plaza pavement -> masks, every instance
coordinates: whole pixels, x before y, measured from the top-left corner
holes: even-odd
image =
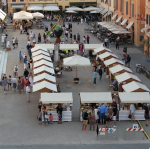
[[[99,144],[114,144],[114,149],[116,144],[122,144],[126,145],[131,144],[134,148],[138,147],[133,144],[139,143],[146,145],[146,143],[149,143],[146,138],[144,140],[140,139],[138,140],[132,138],[124,141],[124,136],[125,128],[132,127],[132,123],[125,121],[117,122],[117,134],[118,140],[111,139],[109,140],[100,139],[96,139],[96,132],[92,131],[89,131],[89,125],[86,132],[82,131],[81,128],[82,124],[79,121],[79,117],[80,97],[77,95],[81,92],[103,92],[112,91],[108,89],[109,78],[107,80],[104,74],[101,82],[100,83],[97,76],[97,84],[95,88],[93,85],[92,67],[78,67],[78,76],[82,82],[82,84],[73,84],[72,81],[75,76],[75,69],[71,72],[64,71],[62,78],[57,78],[57,82],[60,82],[60,86],[61,92],[73,92],[73,122],[65,122],[61,125],[55,123],[49,126],[39,125],[36,118],[38,110],[39,93],[37,92],[31,95],[31,103],[27,104],[25,92],[21,94],[16,93],[10,90],[6,96],[3,92],[3,88],[0,88],[0,127],[0,147],[15,146],[13,147],[21,146],[25,148],[28,147],[36,147],[40,146],[50,148],[51,143],[55,149],[56,144],[60,144],[64,147],[71,146],[72,148],[78,147],[89,148],[88,145],[94,146],[96,144],[95,148],[99,148]],[[16,63],[19,67],[19,75],[23,75],[23,63],[20,64],[18,60],[18,55],[19,51],[27,54],[26,46],[27,42],[27,38],[25,34],[20,35],[19,29],[15,32],[8,32],[8,38],[10,41],[12,37],[17,37],[19,40],[19,47],[8,52],[8,58],[6,72],[7,76],[13,74],[13,68]],[[145,65],[149,67],[149,63],[145,62],[143,52],[137,48],[129,45],[128,52],[132,59],[131,64],[131,68],[133,72],[137,75],[148,88],[150,88],[149,81],[144,75],[140,75],[135,72],[135,64],[140,63]],[[77,23],[73,23],[73,34],[80,33],[81,37],[81,41],[83,36],[88,34],[84,34],[84,28],[87,28],[87,24],[77,25]],[[122,56],[122,48],[116,51],[113,44],[110,48],[121,60]],[[90,44],[98,44],[101,42],[95,37],[90,35]],[[33,33],[37,36],[39,32],[43,35],[44,31],[37,29],[32,29]],[[139,132],[136,136],[141,138],[145,137],[143,133]],[[147,128],[147,131],[150,135],[150,129]],[[129,138],[133,133],[128,133]],[[48,26],[51,23],[45,21]],[[75,147],[72,145],[76,145]],[[108,147],[111,148],[111,146]]]

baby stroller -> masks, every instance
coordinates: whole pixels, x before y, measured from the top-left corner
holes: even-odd
[[[62,115],[59,111],[58,114],[58,124],[62,124]]]

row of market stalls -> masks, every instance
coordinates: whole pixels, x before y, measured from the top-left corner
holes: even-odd
[[[3,11],[0,9],[0,19],[3,20],[6,18],[7,14]]]

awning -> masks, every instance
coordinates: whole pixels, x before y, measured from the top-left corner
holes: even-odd
[[[84,44],[85,51],[86,50],[93,50],[102,46],[104,45],[102,44]]]
[[[112,99],[111,92],[80,92],[81,102],[82,103],[112,103]]]
[[[104,53],[97,56],[102,60],[103,60],[108,57],[111,56],[114,58],[118,58],[115,54],[107,52]]]
[[[105,8],[105,9],[100,12],[102,14],[106,14],[104,13],[108,12],[108,9]]]
[[[112,58],[111,59],[104,61],[104,64],[107,66],[112,65],[110,64],[118,63],[122,65],[124,65],[124,63],[118,59]]]
[[[132,32],[130,32],[125,30],[122,30],[118,31],[112,31],[112,33],[117,34],[128,34]]]
[[[21,12],[17,12],[13,14],[13,19],[16,20],[28,20],[33,19],[33,17],[31,13],[24,11],[19,11]]]
[[[128,29],[133,25],[133,21],[130,21],[130,22],[127,26],[126,28]]]
[[[121,25],[124,25],[127,21],[129,19],[125,18],[121,23]]]
[[[48,6],[50,5],[46,6],[42,9],[45,11],[58,11],[61,10],[57,7],[59,6]]]
[[[149,92],[150,90],[144,85],[138,82],[133,81],[129,83],[122,86],[122,87],[124,90],[124,91],[129,93],[132,92],[136,91],[139,92]],[[137,91],[138,90],[140,91]]]
[[[40,50],[37,51],[33,53],[32,52],[32,57],[36,57],[35,56],[43,54],[44,55],[49,56],[51,55],[47,52]]]
[[[43,47],[38,44],[35,44],[35,47],[31,49],[31,51],[32,53],[37,51],[40,50],[47,52],[47,48]],[[44,44],[43,43],[43,45],[44,45]],[[45,45],[46,45],[46,44],[45,43]]]
[[[78,7],[73,6],[65,9],[68,11],[83,11],[83,9]]]
[[[117,20],[116,19],[116,23],[117,23],[121,20],[122,16],[119,16]]]
[[[121,101],[121,103],[150,103],[150,97],[149,92],[139,92],[133,93],[135,92],[131,93],[119,92],[118,95],[119,93],[119,97]]]
[[[109,22],[104,22],[106,21],[102,22],[97,22],[97,24],[102,25],[107,23]]]
[[[34,74],[36,74],[40,73],[44,71],[48,72],[52,74],[56,74],[54,73],[54,69],[46,66],[42,66],[34,69]]]
[[[127,71],[128,72],[133,73],[132,70],[127,67],[121,65],[117,65],[113,67],[108,70],[113,74],[117,73],[123,70]]]
[[[79,50],[79,45],[77,44],[60,44],[60,45],[59,49],[62,50]]]
[[[57,103],[73,103],[73,98],[72,93],[41,93],[41,100],[42,104]]]
[[[0,13],[5,16],[7,15],[5,12],[0,9]]]
[[[26,9],[29,10],[43,10],[43,7],[35,4],[36,5],[31,5]]]
[[[149,36],[150,36],[150,32],[147,32],[146,35]]]
[[[106,47],[101,46],[101,47],[94,49],[94,52],[96,53],[106,50],[104,51],[113,52],[111,50],[106,48]]]
[[[103,17],[104,18],[112,14],[112,11],[108,11]]]
[[[52,83],[45,81],[41,81],[43,82],[40,82],[33,84],[33,92],[34,92],[42,90],[46,92],[46,89],[57,92],[57,88],[56,84],[52,84]]]
[[[150,28],[146,27],[144,28],[142,28],[141,31],[142,33]]]
[[[132,79],[138,81],[136,82],[141,82],[141,80],[136,76],[132,74],[125,72],[119,75],[115,76],[115,78],[118,82],[119,83],[123,82],[129,79]]]
[[[46,73],[42,73],[42,74],[35,76],[34,75],[33,82],[37,82],[42,80],[45,79],[52,82],[56,83],[56,77],[50,75]]]
[[[45,49],[48,50],[54,50],[54,44],[35,44],[35,47],[39,47],[40,49],[40,47]]]
[[[114,20],[116,18],[117,14],[114,14],[112,18],[110,19]]]
[[[41,54],[42,55],[38,55],[32,58],[34,62],[42,59],[49,61],[52,61],[50,55],[49,57]]]
[[[97,2],[89,2],[85,1],[87,2],[70,2],[70,6],[81,6],[89,4],[95,4],[96,6]]]
[[[105,9],[102,7],[100,8],[96,11],[100,12]]]
[[[16,4],[18,5],[11,5],[12,8],[17,9],[15,8],[19,8],[23,9],[24,7],[24,5]]]
[[[34,63],[34,68],[44,65],[43,66],[53,67],[53,63],[45,60],[41,60]]]
[[[106,28],[111,26],[116,25],[114,23],[110,22],[107,23],[103,25],[102,26]]]

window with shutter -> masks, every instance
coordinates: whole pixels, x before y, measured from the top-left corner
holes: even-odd
[[[116,8],[118,11],[118,0],[116,0]]]
[[[150,25],[150,16],[149,14],[148,25]]]
[[[148,17],[149,17],[147,13],[146,15],[146,24],[148,24]]]
[[[120,11],[123,12],[123,0],[121,0],[120,7]]]
[[[128,15],[128,1],[126,1],[126,15]]]
[[[132,4],[132,17],[134,17],[134,4]]]

